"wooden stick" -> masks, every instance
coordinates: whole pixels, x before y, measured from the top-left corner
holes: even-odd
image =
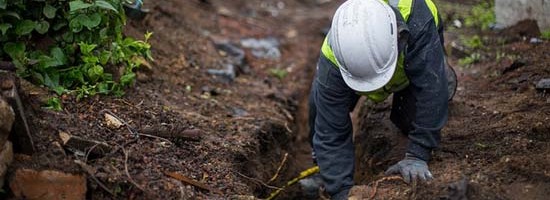
[[[285,153],[284,157],[277,170],[273,177],[267,182],[268,184],[276,180],[278,177],[282,168],[286,162],[288,157],[288,153]]]
[[[125,170],[125,172],[128,178],[128,181],[138,188],[139,189],[144,192],[146,192],[141,186],[134,181],[129,172],[128,167],[128,158],[129,154],[125,149],[124,147],[119,145],[124,154],[125,158],[124,164]]]
[[[247,176],[241,173],[235,171],[235,173],[245,178],[258,183],[266,187],[271,189],[280,190],[281,188],[269,185],[265,183],[260,180],[250,177]]]
[[[208,186],[204,184],[194,180],[176,172],[170,172],[164,171],[163,173],[168,176],[177,180],[181,181],[186,184],[192,185],[199,188],[222,195],[223,195],[223,192],[222,191]]]

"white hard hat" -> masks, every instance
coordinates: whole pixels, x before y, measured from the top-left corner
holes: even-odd
[[[368,92],[376,90],[387,84],[392,77],[396,67],[398,56],[398,49],[396,17],[394,12],[390,6],[380,0],[348,0],[339,7],[333,18],[332,27],[329,33],[329,43],[334,53],[344,80],[348,86],[354,90],[362,92]]]

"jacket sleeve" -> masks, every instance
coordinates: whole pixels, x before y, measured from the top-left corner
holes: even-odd
[[[427,161],[431,159],[431,150],[438,147],[441,138],[440,132],[447,120],[448,101],[447,80],[445,75],[444,58],[444,50],[442,44],[440,32],[431,16],[425,20],[414,20],[408,25],[414,29],[409,40],[407,49],[405,71],[410,81],[410,85],[415,98],[415,117],[412,124],[412,130],[408,133],[409,141],[407,153],[412,154],[416,157]]]

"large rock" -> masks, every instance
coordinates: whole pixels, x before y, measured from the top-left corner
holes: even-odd
[[[61,200],[65,199],[70,200],[74,200],[85,199],[86,189],[87,191],[86,178],[82,175],[76,175],[63,173],[63,172],[48,170],[38,172],[30,169],[17,169],[9,184],[12,191],[16,199],[39,200]]]
[[[537,20],[539,27],[543,30],[550,29],[550,0],[495,0],[495,8],[496,20],[498,24],[507,27],[511,26],[521,21],[526,19],[530,19]]]
[[[14,112],[11,106],[0,96],[0,147],[2,147],[7,140],[8,136],[11,131],[15,118]]]

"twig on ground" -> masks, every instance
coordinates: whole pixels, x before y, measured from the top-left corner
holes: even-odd
[[[237,174],[243,177],[252,181],[260,184],[268,188],[277,190],[281,190],[282,188],[277,187],[269,185],[260,180],[250,177],[247,176],[236,171],[233,171]]]
[[[173,142],[165,138],[163,138],[161,137],[148,134],[138,133],[139,136],[141,136],[157,139],[162,140],[169,143],[169,144],[173,144]]]
[[[282,168],[286,162],[288,157],[288,153],[285,153],[284,157],[282,161],[277,169],[277,170],[273,177],[267,182],[268,184],[276,180],[278,177]]]
[[[201,189],[202,189],[213,192],[218,194],[223,195],[223,193],[222,191],[211,187],[197,181],[193,180],[190,178],[184,176],[184,175],[174,172],[166,172],[165,170],[164,174],[170,177],[178,180],[190,185],[192,185]]]
[[[125,158],[124,162],[125,172],[128,178],[128,181],[138,188],[139,189],[144,192],[146,191],[138,184],[134,181],[130,174],[128,170],[128,156],[129,154],[124,147],[119,145],[124,154]]]
[[[79,160],[75,160],[74,162],[80,166],[86,173],[90,175],[90,176],[100,187],[111,195],[114,196],[116,196],[113,192],[106,187],[101,181],[96,178],[93,172],[93,171],[90,166],[83,162]]]
[[[85,162],[89,161],[88,160],[89,154],[101,143],[97,143],[91,147],[86,153],[85,158]]]
[[[315,166],[300,172],[299,176],[287,182],[287,184],[281,188],[271,193],[267,200],[271,200],[273,199],[280,193],[285,189],[289,187],[298,182],[298,181],[308,177],[316,173],[319,173],[320,169],[318,166]]]
[[[157,139],[165,141],[171,144],[173,144],[173,142],[165,138],[160,137],[148,134],[139,133],[138,131],[137,131],[124,120],[119,117],[109,110],[107,109],[103,109],[105,110],[100,111],[100,114],[108,113],[109,114],[120,121],[121,122],[122,122],[129,132],[136,137],[141,136]]]
[[[416,195],[417,197],[418,182],[417,180],[413,180],[412,183],[412,192],[409,199],[415,200],[417,199]]]
[[[104,109],[100,111],[100,114],[108,113],[109,114],[124,124],[130,133],[131,133],[135,136],[139,136],[137,132],[133,130],[133,128],[124,120],[119,117],[115,114],[109,110],[108,109]]]
[[[373,200],[376,196],[379,183],[386,181],[397,180],[402,180],[404,179],[400,176],[391,176],[387,177],[384,177],[374,182],[373,189],[373,191],[371,195],[368,199],[371,200]]]

